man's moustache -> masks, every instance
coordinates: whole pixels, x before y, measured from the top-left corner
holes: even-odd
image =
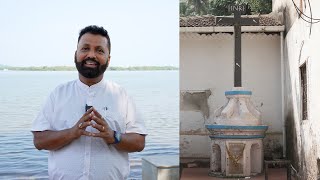
[[[82,66],[83,65],[88,61],[92,61],[96,63],[98,67],[99,65],[100,67],[100,64],[96,59],[92,58],[86,58],[88,59],[84,59],[82,62]]]

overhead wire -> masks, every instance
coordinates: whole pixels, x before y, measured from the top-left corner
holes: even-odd
[[[316,21],[317,22],[312,22],[312,20],[310,21],[306,19],[302,16],[299,17],[304,20],[306,22],[310,23],[311,24],[315,24],[320,22],[320,20]]]
[[[292,0],[293,4],[295,8],[298,13],[298,15],[299,13],[301,18],[302,16],[300,15],[302,15],[311,20],[314,20],[319,21],[317,22],[311,22],[314,23],[318,23],[320,21],[320,19],[311,17],[303,13],[295,3],[294,0]],[[308,0],[309,4],[309,8],[311,9],[310,1]],[[309,23],[311,23],[310,20]]]
[[[313,18],[311,5],[310,0],[308,0],[308,4],[310,13],[310,17],[301,11],[295,3],[294,0],[292,0],[294,6],[297,12],[298,13],[300,18],[306,22],[308,22],[310,25],[309,36],[311,35],[312,27],[313,24],[318,23],[320,22],[320,19],[316,18]],[[308,20],[304,18],[304,17],[308,18]],[[305,2],[305,6],[306,8],[306,4]],[[317,22],[314,22],[315,21]]]
[[[312,25],[312,11],[311,7],[310,0],[308,0],[309,7],[311,19],[310,28],[309,35],[311,35]]]

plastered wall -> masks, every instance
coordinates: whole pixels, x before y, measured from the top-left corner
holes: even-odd
[[[181,162],[189,162],[194,161],[209,160],[210,154],[210,140],[204,125],[211,122],[214,111],[226,103],[224,92],[233,88],[233,55],[234,40],[232,34],[221,34],[200,35],[196,33],[180,33],[180,150]],[[253,91],[252,100],[256,107],[261,111],[263,124],[269,125],[268,134],[264,141],[265,145],[265,155],[271,157],[280,157],[282,150],[282,124],[281,83],[280,34],[248,33],[242,35],[242,85],[248,89]]]
[[[287,137],[287,153],[288,157],[292,162],[297,171],[300,179],[316,179],[319,172],[318,164],[320,155],[319,148],[320,141],[319,137],[320,115],[319,111],[320,109],[320,85],[319,81],[320,73],[320,55],[319,51],[320,33],[320,24],[313,24],[312,26],[298,17],[297,13],[293,11],[293,13],[285,13],[285,18],[291,21],[291,25],[286,27],[284,52],[285,72],[285,113]],[[301,95],[301,89],[300,85],[301,81],[299,67],[306,62],[307,70],[307,84],[308,100],[307,104],[308,110],[308,120],[302,120],[301,112],[302,112],[301,104],[302,100]],[[293,5],[291,0],[275,0],[272,8],[276,11],[281,11],[287,9],[292,9]],[[320,7],[320,1],[310,0],[314,18],[320,18],[320,13],[317,8]],[[308,4],[301,4],[303,12],[310,16],[310,13]],[[295,1],[300,8],[300,1],[295,0]],[[307,3],[307,1],[301,1],[301,3]]]

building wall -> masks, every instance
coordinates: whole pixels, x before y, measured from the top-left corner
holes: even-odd
[[[320,76],[320,54],[319,50],[320,36],[320,23],[314,24],[312,25],[311,34],[310,33],[310,24],[298,17],[297,13],[293,11],[293,13],[285,13],[285,19],[291,19],[291,26],[286,27],[285,44],[284,48],[285,76],[285,89],[286,93],[285,100],[286,100],[285,107],[287,146],[287,152],[288,158],[292,160],[294,166],[298,171],[299,179],[316,179],[319,169],[317,162],[319,163],[320,151],[319,152],[320,138],[319,130],[320,126],[320,94],[319,96],[320,88],[319,78]],[[307,63],[308,89],[308,114],[309,118],[306,120],[302,120],[301,95],[301,90],[300,85],[301,81],[300,77],[299,68],[303,63]],[[285,9],[293,9],[292,0],[275,0],[273,6],[273,11],[282,11]],[[312,11],[315,18],[320,18],[320,11],[318,11],[320,6],[320,1],[314,0],[310,0]],[[301,7],[305,14],[310,15],[309,7],[307,1],[301,1],[303,3]],[[300,7],[300,1],[294,0],[299,7]]]
[[[280,12],[283,14],[282,23],[283,21],[286,29],[286,32],[288,32],[292,26],[295,20],[298,16],[298,14],[297,14],[294,6],[293,5],[292,0],[272,0],[272,11],[275,12]],[[296,4],[300,4],[300,1],[302,0],[293,0]]]
[[[233,68],[234,54],[233,50],[234,42],[233,35],[227,33],[223,34],[201,35],[194,33],[180,33],[180,138],[180,156],[182,162],[209,160],[210,154],[210,140],[205,125],[213,122],[213,114],[216,109],[226,104],[227,100],[224,95],[225,91],[230,90],[233,86]],[[265,147],[265,156],[272,158],[280,158],[282,151],[282,128],[281,77],[280,38],[279,34],[273,34],[267,35],[263,33],[250,33],[242,35],[242,85],[253,92],[252,99],[255,106],[261,111],[263,124],[268,125],[267,137],[264,141]]]

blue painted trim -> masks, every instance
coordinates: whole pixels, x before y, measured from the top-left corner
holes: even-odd
[[[267,130],[268,128],[268,126],[267,125],[263,125],[249,126],[245,126],[229,125],[205,125],[207,129],[235,129],[250,130]]]
[[[234,90],[236,91],[227,91],[226,90],[225,95],[252,95],[252,91],[240,91]]]
[[[266,136],[264,135],[212,135],[214,136],[210,136],[210,138],[223,139],[254,139],[263,138]]]

